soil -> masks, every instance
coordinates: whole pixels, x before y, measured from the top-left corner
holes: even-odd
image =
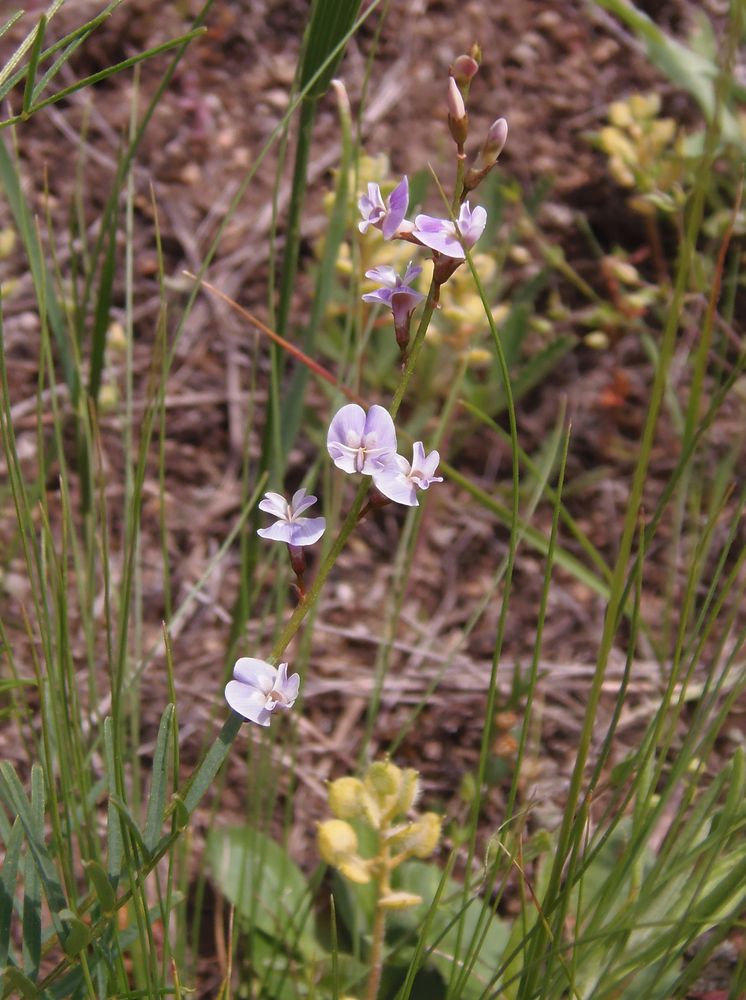
[[[376,37],[362,132],[367,153],[389,155],[394,176],[432,166],[446,178],[452,158],[443,105],[448,64],[477,40],[485,55],[470,94],[470,128],[477,137],[500,114],[508,118],[511,132],[499,168],[518,183],[525,199],[548,184],[540,216],[542,230],[592,288],[605,289],[604,273],[576,221],[585,217],[602,250],[642,251],[642,268],[651,267],[644,228],[588,136],[604,124],[610,101],[654,89],[669,115],[694,121],[695,108],[651,68],[635,39],[599,8],[579,0],[468,1],[412,0],[379,8],[353,39],[338,73],[356,110]],[[134,169],[134,357],[138,414],[146,409],[161,316],[155,220],[157,216],[166,278],[171,336],[197,270],[243,180],[287,108],[307,5],[296,0],[215,0],[204,35],[190,46],[147,127]],[[492,579],[507,550],[507,532],[447,481],[428,504],[393,643],[370,754],[384,751],[397,740],[396,761],[422,770],[425,802],[457,821],[466,814],[461,784],[476,766],[502,592]],[[244,440],[251,386],[255,405],[266,401],[267,346],[239,315],[211,296],[200,296],[180,335],[166,394],[166,527],[175,606],[187,598],[235,523],[242,500],[241,463],[245,448],[258,454],[258,432]],[[354,770],[381,649],[381,610],[390,595],[393,552],[404,518],[390,507],[370,517],[344,553],[325,590],[315,622],[302,708],[270,751],[281,765],[297,754],[290,850],[305,868],[314,866],[313,821],[325,814],[325,780]],[[572,424],[568,507],[607,561],[616,550],[653,372],[637,335],[620,337],[601,352],[579,344],[519,405],[520,444],[532,455],[552,431],[563,405]],[[27,197],[41,220],[49,215],[62,279],[70,272],[69,224],[78,213],[94,241],[135,99],[140,116],[160,82],[167,55],[143,64],[137,80],[128,71],[40,112],[15,132]],[[522,793],[533,802],[533,824],[555,824],[572,763],[603,622],[603,601],[566,570],[555,568],[541,653],[536,759],[528,762]],[[184,771],[189,771],[225,715],[221,695],[232,611],[237,600],[239,555],[235,542],[172,634]],[[485,840],[500,823],[522,703],[511,696],[514,674],[532,661],[544,567],[543,556],[522,545],[517,561],[499,672],[500,700],[493,783],[483,822]],[[266,320],[274,149],[247,189],[220,240],[207,276],[212,283]],[[18,283],[4,304],[4,334],[19,451],[30,473],[38,462],[35,401],[40,327],[30,278],[18,250],[0,265],[0,278]],[[60,81],[94,72],[187,31],[198,3],[126,0],[82,47]],[[329,94],[321,103],[315,132],[294,323],[308,316],[314,243],[326,224],[323,202],[341,148],[335,102]],[[156,455],[146,470],[142,534],[144,604],[143,649],[159,644],[165,607],[161,563],[161,514]],[[486,491],[510,502],[509,450],[497,436],[481,428],[447,459]],[[0,528],[6,606],[21,669],[32,671],[20,613],[30,594],[7,500]],[[651,650],[639,649],[620,727],[619,756],[631,746],[654,708],[663,678]],[[115,543],[122,529],[121,494],[128,457],[122,450],[121,410],[101,417],[101,454]],[[220,822],[245,816],[247,748],[256,756],[257,732],[246,726],[230,755],[220,797]],[[161,647],[143,674],[142,755],[146,765],[168,690]],[[677,435],[663,422],[655,446],[645,508],[651,510],[677,457]],[[640,5],[661,27],[684,36],[699,4],[692,0],[648,0]],[[239,650],[255,656],[271,642],[273,609],[261,598]],[[292,452],[288,480],[301,476],[328,418],[326,397],[316,393],[318,423]],[[603,739],[627,652],[622,629],[613,653],[595,743]],[[49,27],[49,37],[58,37],[100,9],[95,1],[68,2]],[[125,319],[124,255],[118,252],[113,318]],[[20,22],[0,44],[7,53],[43,8],[31,2]],[[743,414],[733,410],[717,425],[723,449],[735,441]],[[47,472],[50,511],[62,518],[57,466]],[[208,801],[195,823],[195,858],[212,817]],[[210,955],[198,987],[213,996],[218,972]],[[0,736],[3,754],[23,765],[8,727]],[[477,603],[494,590],[484,612],[465,639],[464,630]],[[553,511],[541,504],[532,524],[547,535]],[[83,664],[84,636],[69,623]],[[7,205],[0,199],[0,230],[10,222]],[[122,362],[113,361],[110,375],[121,383]],[[720,4],[707,6],[720,30]],[[69,485],[76,503],[80,494],[74,474]],[[287,186],[280,193],[281,213],[287,208]],[[651,569],[650,590],[663,586]]]

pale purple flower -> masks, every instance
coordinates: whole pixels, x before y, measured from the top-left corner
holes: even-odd
[[[415,289],[409,287],[411,283],[422,271],[421,267],[415,266],[410,262],[402,278],[391,266],[383,265],[366,271],[366,277],[381,283],[384,287],[362,295],[363,300],[369,302],[380,302],[390,307],[393,315],[397,339],[402,348],[406,347],[409,337],[409,328],[411,315],[420,301],[424,299],[424,295]]]
[[[396,452],[397,443],[394,423],[388,411],[380,405],[373,404],[367,413],[360,405],[352,403],[344,406],[333,417],[328,430],[327,447],[334,464],[345,472],[372,475]]]
[[[368,194],[360,197],[358,201],[358,205],[362,218],[358,225],[360,232],[365,233],[369,226],[381,229],[385,240],[389,240],[396,234],[404,220],[409,200],[408,179],[405,175],[384,203],[379,184],[372,182],[368,184]]]
[[[262,726],[269,726],[272,714],[277,708],[286,710],[292,707],[298,695],[300,678],[297,673],[287,676],[287,663],[281,663],[277,668],[266,662],[255,658],[243,657],[238,659],[234,667],[233,680],[229,681],[225,689],[226,700],[232,709],[247,720]]]
[[[326,523],[324,517],[310,518],[299,516],[316,502],[316,496],[306,496],[307,490],[303,488],[295,492],[290,503],[281,495],[271,492],[266,493],[264,498],[259,504],[259,509],[272,515],[278,520],[268,528],[258,529],[257,533],[262,537],[287,543],[292,546],[302,546],[314,544],[324,534]]]
[[[442,482],[443,478],[435,475],[439,460],[439,453],[435,450],[426,455],[422,441],[413,444],[413,459],[411,464],[401,455],[394,455],[374,476],[374,484],[378,491],[392,501],[409,506],[418,506],[417,489],[426,490],[433,483]]]
[[[420,243],[448,257],[460,260],[465,259],[464,245],[469,249],[475,244],[482,234],[486,225],[487,213],[483,207],[477,206],[472,210],[468,201],[462,204],[456,226],[452,221],[437,218],[426,215],[418,215],[415,219],[415,227],[412,234]]]

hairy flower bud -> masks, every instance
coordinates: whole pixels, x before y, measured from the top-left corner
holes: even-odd
[[[328,790],[328,801],[331,811],[341,820],[358,818],[363,812],[364,808],[365,789],[361,780],[351,777],[342,777],[330,783]]]
[[[407,824],[394,831],[389,839],[389,844],[392,851],[396,852],[400,860],[412,856],[420,858],[427,858],[435,849],[441,836],[442,820],[438,814],[430,812],[424,814],[417,820]]]
[[[357,835],[349,823],[339,819],[332,819],[319,824],[317,831],[317,843],[320,855],[326,863],[335,867],[349,880],[363,885],[370,881],[370,872],[363,859],[357,855],[358,841]]]

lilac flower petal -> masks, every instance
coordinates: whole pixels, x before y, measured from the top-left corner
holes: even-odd
[[[393,420],[388,411],[378,404],[374,404],[369,409],[365,422],[365,434],[366,448],[379,450],[379,452],[396,452],[397,446],[396,432]]]
[[[434,450],[427,456],[423,444],[418,441],[413,444],[413,461],[410,476],[420,489],[427,489],[432,482],[443,482],[442,477],[436,477],[435,473],[439,462],[439,452]]]
[[[292,544],[292,540],[294,524],[286,520],[279,520],[272,525],[266,528],[258,529],[257,534],[263,538]]]
[[[415,231],[420,231],[430,233],[454,232],[454,224],[449,220],[445,220],[440,218],[429,216],[424,214],[416,215],[415,222]]]
[[[417,492],[414,484],[404,472],[388,469],[374,475],[374,483],[379,492],[392,501],[409,506],[418,506]]]
[[[255,688],[268,695],[274,685],[277,672],[275,667],[265,661],[249,657],[240,657],[234,665],[233,677],[235,681]]]
[[[296,672],[288,677],[287,670],[288,666],[287,663],[281,663],[278,668],[277,677],[274,688],[278,692],[282,694],[285,699],[285,703],[282,707],[291,708],[296,699],[299,691],[300,677]]]
[[[316,518],[300,518],[289,525],[290,533],[289,544],[296,546],[301,546],[313,544],[321,538],[325,531],[326,523],[324,516]]]
[[[288,512],[286,499],[281,495],[273,492],[268,492],[258,505],[259,509],[268,513],[276,517],[285,518]]]
[[[293,495],[290,506],[293,518],[300,514],[305,510],[314,505],[317,501],[317,497],[313,495],[306,495],[307,492],[305,488],[301,488]]]
[[[420,243],[447,256],[457,259],[465,259],[464,251],[455,232],[455,228],[452,222],[418,214],[415,221],[415,229],[413,233]]]
[[[486,226],[487,218],[486,210],[481,206],[476,206],[472,211],[468,202],[465,202],[461,207],[459,215],[458,226],[466,245],[470,248],[476,243],[481,236]]]
[[[394,293],[392,289],[388,288],[383,288],[375,291],[363,294],[362,299],[367,302],[379,302],[385,305],[391,305],[391,298]]]
[[[388,212],[383,221],[382,230],[384,239],[389,240],[395,235],[404,219],[408,207],[409,197],[408,179],[405,174],[402,180],[392,192],[388,199]]]
[[[402,285],[411,285],[412,281],[422,272],[422,267],[415,265],[410,260],[402,280]]]
[[[327,449],[335,465],[344,471],[350,473],[356,472],[354,451],[360,449],[365,428],[366,416],[362,407],[357,404],[352,403],[344,406],[336,413],[330,424],[327,437]]]
[[[388,265],[381,265],[365,272],[366,277],[390,288],[395,288],[398,282],[398,275],[395,269]]]
[[[257,689],[232,679],[225,687],[225,698],[231,708],[240,715],[249,721],[262,726],[270,726],[271,712],[266,709],[266,695]]]

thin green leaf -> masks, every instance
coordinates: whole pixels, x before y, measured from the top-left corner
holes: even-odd
[[[31,51],[28,65],[22,105],[22,111],[24,116],[28,116],[31,108],[35,81],[38,64],[47,24],[47,20],[46,15],[42,14],[38,23],[36,33]]]
[[[183,45],[204,34],[206,29],[198,28],[129,58],[96,73],[81,79],[50,96],[34,104],[25,115],[17,115],[0,122],[0,129],[17,124],[42,109],[65,99],[80,90],[94,85],[116,74],[132,67],[144,61]]]
[[[102,866],[94,860],[83,861],[83,866],[92,884],[98,898],[101,910],[104,915],[110,915],[116,910],[116,896],[108,875]]]
[[[114,805],[124,826],[128,831],[135,847],[141,856],[137,863],[149,864],[152,856],[152,852],[147,847],[143,839],[143,836],[137,823],[126,804],[115,795],[110,798],[110,803]]]
[[[23,838],[23,828],[19,818],[16,818],[9,838],[6,844],[5,855],[0,876],[0,968],[5,968],[10,952],[10,938],[18,869]]]
[[[53,863],[43,840],[44,832],[43,799],[40,814],[38,793],[33,806],[27,799],[21,784],[13,768],[8,761],[0,762],[0,796],[13,813],[21,819],[29,846],[46,895],[50,910],[54,916],[67,905],[66,900]],[[32,782],[34,779],[34,772],[40,773],[41,769],[37,764],[32,771]]]
[[[23,16],[23,10],[18,10],[7,19],[0,27],[0,38],[7,33],[14,24]]]
[[[163,713],[159,727],[152,769],[152,780],[147,812],[144,836],[144,842],[149,852],[154,849],[159,839],[163,821],[167,790],[169,746],[173,724],[175,708],[174,704],[169,704]]]
[[[14,995],[22,997],[26,1000],[35,1000],[39,995],[39,991],[32,981],[17,968],[10,965],[5,971],[4,977],[5,995],[10,996]]]
[[[34,29],[32,29],[9,58],[4,60],[4,64],[0,71],[0,86],[5,82],[29,49],[33,45],[34,39]],[[66,0],[53,0],[46,12],[47,21],[50,21],[56,12],[63,4]],[[13,15],[10,20],[3,25],[3,32],[23,14],[22,10],[17,14]]]
[[[235,738],[239,731],[244,720],[235,711],[231,713],[223,726],[219,735],[208,751],[199,767],[189,782],[188,786],[183,795],[183,803],[190,815],[212,783],[227,755]]]
[[[113,886],[116,887],[121,873],[123,853],[123,843],[120,816],[112,800],[117,792],[115,759],[114,758],[114,745],[113,722],[110,716],[104,719],[104,756],[109,795],[107,831],[108,837],[108,874]]]
[[[64,943],[64,950],[68,958],[74,958],[88,945],[91,935],[90,927],[85,923],[72,911],[64,908],[59,914],[60,918],[64,921],[67,931]]]

